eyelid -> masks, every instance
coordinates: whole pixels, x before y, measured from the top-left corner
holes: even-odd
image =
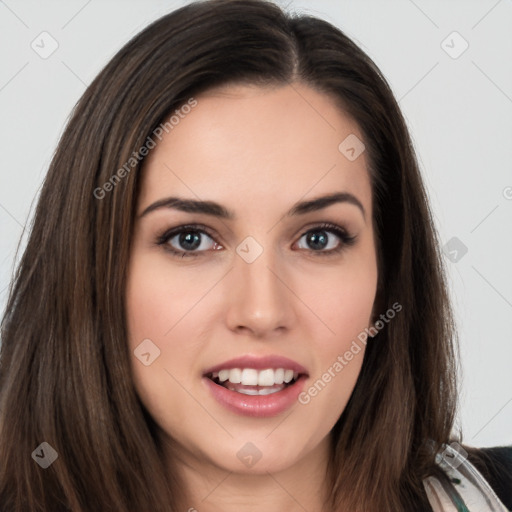
[[[163,243],[171,237],[182,232],[187,231],[191,231],[204,232],[212,238],[216,235],[211,228],[205,225],[197,223],[192,224],[185,224],[174,227],[166,230],[156,238]]]

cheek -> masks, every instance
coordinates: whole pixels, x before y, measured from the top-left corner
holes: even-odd
[[[369,327],[377,289],[377,266],[375,258],[372,254],[366,253],[357,258],[353,257],[339,265],[337,269],[330,268],[320,270],[315,273],[309,272],[309,278],[303,284],[299,293],[303,302],[310,310],[307,316],[314,317],[318,326],[316,330],[318,334],[315,339],[323,341],[318,348],[320,354],[325,350],[343,349],[347,341],[355,337]]]
[[[349,286],[349,280],[344,280],[346,287],[340,289],[340,282],[331,282],[318,297],[318,311],[323,313],[322,319],[325,325],[315,319],[319,325],[316,329],[317,335],[313,337],[314,344],[311,348],[315,355],[315,365],[305,388],[299,397],[299,403],[309,412],[305,420],[310,430],[315,431],[319,437],[328,433],[342,414],[350,398],[360,373],[364,357],[368,337],[365,331],[370,325],[371,315],[375,293],[375,287],[372,280],[368,281],[367,286],[361,286],[361,281],[356,279],[358,286]]]
[[[311,348],[317,357],[315,366],[300,403],[321,410],[326,425],[333,425],[340,415],[349,399],[360,373],[368,338],[368,329],[371,325],[371,318],[377,287],[377,269],[376,260],[371,252],[366,252],[359,258],[351,258],[334,273],[330,268],[327,274],[328,278],[319,274],[308,280],[308,286],[303,288],[302,297],[319,318],[311,316],[310,326],[314,326],[315,335],[311,337],[315,345]]]
[[[174,272],[170,275],[169,265],[163,266],[158,262],[135,252],[129,267],[125,302],[130,352],[135,387],[142,402],[158,423],[163,424],[169,410],[173,410],[176,421],[180,421],[181,408],[177,404],[184,399],[183,388],[178,384],[185,382],[189,375],[195,356],[192,344],[185,343],[179,331],[186,322],[179,322],[190,308],[193,298],[185,285],[181,282],[178,274]],[[172,289],[179,289],[181,293],[174,293]],[[174,283],[171,288],[168,283]]]
[[[209,283],[212,279],[198,268],[195,272],[181,271],[175,266],[169,264],[165,257],[155,257],[151,254],[139,254],[135,252],[128,270],[128,275],[126,295],[126,303],[127,319],[131,342],[137,344],[141,339],[152,336],[161,339],[166,346],[169,342],[175,328],[200,299],[208,289]]]
[[[319,393],[325,388],[329,388],[325,394],[336,396],[347,400],[358,377],[361,367],[368,338],[368,329],[371,324],[371,316],[375,292],[375,287],[369,284],[365,287],[361,286],[352,287],[348,286],[341,290],[332,283],[334,290],[326,289],[319,304],[323,322],[317,329],[318,335],[313,338],[315,346],[311,348],[316,355],[316,362],[313,381],[322,380],[316,387]]]

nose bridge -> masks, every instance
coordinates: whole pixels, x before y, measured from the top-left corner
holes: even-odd
[[[276,252],[270,248],[264,248],[253,239],[242,242],[238,247],[233,270],[230,274],[228,321],[231,327],[239,329],[245,327],[255,332],[269,331],[284,327],[291,321],[292,304],[290,304],[291,294],[285,285],[286,280]]]

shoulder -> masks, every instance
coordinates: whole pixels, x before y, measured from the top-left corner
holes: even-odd
[[[508,446],[501,446],[485,448],[466,448],[468,455],[468,461],[482,474],[503,504],[510,510],[512,510],[512,445]]]

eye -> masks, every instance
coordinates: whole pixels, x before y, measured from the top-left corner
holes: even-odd
[[[298,243],[300,249],[304,249],[319,254],[328,254],[337,253],[346,247],[354,244],[356,237],[351,236],[342,228],[333,224],[326,223],[321,225],[311,228],[301,236]],[[301,246],[302,241],[305,245]]]
[[[162,246],[174,256],[185,257],[196,257],[207,251],[223,249],[222,245],[216,242],[206,226],[200,225],[185,225],[168,230],[157,237],[156,244]],[[350,236],[345,229],[334,224],[325,223],[320,225],[312,227],[302,234],[297,244],[300,250],[305,250],[313,254],[326,256],[338,253],[348,246],[355,244],[356,236]]]
[[[223,247],[213,240],[212,236],[208,233],[206,227],[194,225],[195,226],[183,226],[165,232],[157,238],[156,244],[160,245],[164,245],[165,249],[176,255],[183,257],[194,256],[198,253],[210,250],[217,250]]]

